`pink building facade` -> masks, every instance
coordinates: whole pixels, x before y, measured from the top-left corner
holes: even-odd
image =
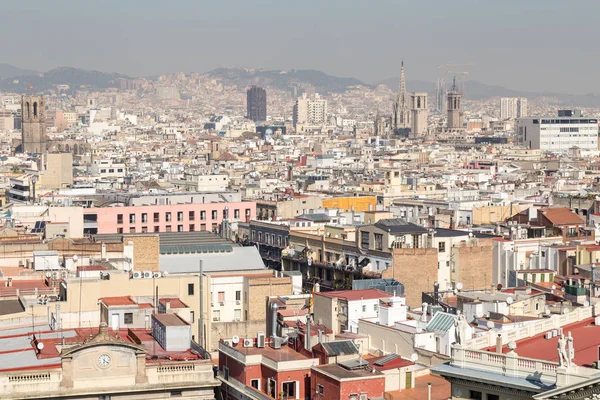
[[[235,202],[233,203],[216,203],[182,204],[115,207],[90,208],[84,211],[84,232],[91,234],[144,233],[173,232],[208,231],[217,232],[225,218],[231,223],[249,221],[256,218],[256,202]]]

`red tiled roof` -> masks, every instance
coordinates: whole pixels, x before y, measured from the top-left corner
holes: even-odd
[[[160,304],[166,307],[166,302],[169,301],[170,303],[170,308],[178,309],[181,308],[187,308],[189,307],[178,298],[163,298],[159,300]]]
[[[129,296],[118,296],[116,297],[108,297],[100,298],[100,300],[106,304],[108,306],[115,306],[132,305],[136,305],[137,303]]]
[[[542,214],[551,222],[555,225],[565,225],[584,224],[585,222],[581,217],[569,209],[570,208],[547,208],[542,211]]]

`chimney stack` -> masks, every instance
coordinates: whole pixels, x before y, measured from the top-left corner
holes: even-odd
[[[496,339],[496,353],[502,354],[502,335],[499,333],[498,332]]]

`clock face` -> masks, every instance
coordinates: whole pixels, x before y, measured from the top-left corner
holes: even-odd
[[[98,357],[98,363],[101,367],[105,368],[109,366],[111,362],[111,357],[107,354],[103,354]]]

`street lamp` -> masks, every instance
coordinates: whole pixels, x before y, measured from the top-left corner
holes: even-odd
[[[427,383],[428,391],[428,400],[431,400],[431,386],[432,386],[431,382],[429,382]]]

